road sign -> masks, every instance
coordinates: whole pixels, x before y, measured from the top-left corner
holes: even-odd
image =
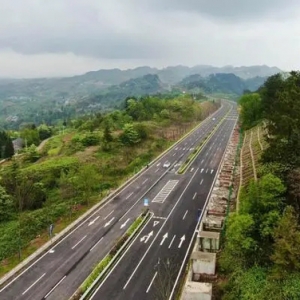
[[[146,197],[144,200],[144,206],[149,206],[149,201]]]

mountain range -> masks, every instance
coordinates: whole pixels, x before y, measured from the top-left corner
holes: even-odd
[[[126,70],[115,69],[94,71],[72,77],[54,78],[20,79],[0,79],[0,124],[15,122],[26,122],[30,120],[40,122],[41,118],[49,123],[49,118],[60,119],[64,116],[70,116],[96,110],[114,107],[128,96],[139,96],[160,93],[167,93],[173,90],[179,91],[198,91],[209,94],[216,93],[225,93],[237,96],[242,94],[244,90],[255,90],[264,83],[265,79],[269,76],[282,71],[276,67],[261,66],[239,67],[226,66],[221,68],[203,65],[193,67],[181,66],[174,66],[161,69],[146,67],[142,67]]]

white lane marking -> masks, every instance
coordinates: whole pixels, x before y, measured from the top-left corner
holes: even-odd
[[[146,293],[148,293],[156,277],[158,273],[157,270],[153,277],[146,291]]]
[[[89,250],[91,251],[102,241],[103,237],[101,237],[101,239]]]
[[[185,149],[186,148],[183,148],[183,152]]]
[[[187,209],[182,219],[183,220],[184,220],[188,212],[188,211]]]
[[[201,165],[204,161],[203,159],[201,162]]]
[[[215,171],[212,169],[211,172],[211,174]]]
[[[148,178],[146,179],[141,183],[144,184],[148,181]]]
[[[127,199],[132,196],[133,192],[132,192],[124,199]]]
[[[66,277],[66,274],[54,287],[49,291],[51,292],[48,292],[44,298],[47,298],[54,290]]]
[[[40,277],[31,285],[21,294],[23,295],[28,291],[37,283],[47,274],[45,273]]]
[[[185,235],[183,235],[180,240],[180,242],[178,246],[178,248],[181,248],[182,243],[185,241]]]
[[[160,170],[158,169],[154,172],[156,173]]]
[[[105,221],[114,211],[114,210],[110,212],[104,219]]]
[[[168,249],[170,249],[174,240],[176,236],[177,235],[174,235],[168,247]]]
[[[206,154],[207,157],[208,153],[208,151]]]
[[[55,250],[54,249],[50,249],[49,252],[51,254],[55,252]]]
[[[170,217],[175,209],[182,198],[184,194],[193,180],[199,169],[200,168],[198,168],[193,175],[187,184],[185,188],[181,194],[171,210],[168,215],[166,219],[159,230],[154,238],[148,248],[145,252],[143,256],[140,260],[138,264],[127,281],[123,288],[124,289],[126,289],[127,286],[133,277],[139,267],[145,258],[153,244],[156,240],[167,221]]]
[[[174,189],[177,184],[180,181],[176,180],[169,180],[165,185],[155,197],[152,201],[153,202],[163,203]]]
[[[191,168],[190,172],[192,172],[194,169],[195,168]]]
[[[72,247],[72,250],[77,246],[85,239],[87,235],[86,235]]]
[[[101,216],[97,216],[94,220],[90,221],[88,225],[89,226],[95,223],[95,221]]]
[[[168,233],[166,233],[163,237],[161,242],[160,245],[161,246],[162,246],[166,238],[167,240],[168,236]]]
[[[120,227],[120,229],[121,229],[126,226],[128,222],[130,219],[129,217]]]
[[[173,155],[173,158],[176,154],[175,152]]]
[[[200,172],[201,173],[205,170],[202,168]]]
[[[178,147],[176,147],[175,150],[176,152],[178,149]]]
[[[110,225],[111,223],[115,218],[114,216],[111,220],[106,223],[105,223],[104,227],[106,227]]]
[[[207,168],[206,173],[208,173],[208,169]]]
[[[155,166],[159,167],[161,163],[159,163]]]
[[[192,199],[194,200],[196,197],[197,193],[196,191]]]
[[[200,184],[201,186],[203,182],[203,178],[200,182]]]

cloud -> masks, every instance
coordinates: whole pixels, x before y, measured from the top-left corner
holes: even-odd
[[[148,65],[160,67],[177,64],[193,65],[198,64],[229,65],[269,64],[285,68],[297,66],[300,47],[297,28],[299,28],[300,4],[298,0],[184,0],[59,0],[2,0],[0,14],[0,76],[16,76],[16,74],[32,76],[61,75],[87,71],[105,67],[131,67],[139,65]],[[18,61],[19,65],[13,62]]]

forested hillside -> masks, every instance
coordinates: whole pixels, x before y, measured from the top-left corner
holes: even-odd
[[[160,70],[148,67],[140,67],[135,69],[125,70],[114,69],[110,70],[101,70],[77,76],[62,78],[16,79],[0,79],[0,127],[18,129],[22,123],[33,122],[37,125],[44,123],[50,125],[60,123],[71,118],[98,110],[106,111],[113,109],[120,105],[127,96],[138,96],[162,93],[174,95],[180,93],[182,89],[187,90],[195,88],[193,80],[186,79],[190,84],[182,86],[178,83],[188,76],[196,74],[203,77],[197,84],[201,91],[207,93],[227,93],[239,95],[246,89],[255,90],[263,83],[264,77],[280,72],[279,68],[263,66],[241,67],[236,68],[229,66],[221,68],[200,65],[191,68],[183,66],[169,67]]]
[[[211,113],[220,105],[214,102],[197,102],[189,95],[167,99],[155,97],[131,98],[126,99],[123,110],[118,110],[104,114],[98,113],[93,116],[86,116],[72,120],[65,126],[64,131],[54,135],[38,150],[35,146],[36,141],[49,137],[53,133],[58,132],[58,128],[48,128],[47,126],[25,127],[19,134],[27,139],[27,146],[20,155],[0,166],[0,276],[10,269],[19,262],[19,255],[22,260],[49,239],[48,230],[50,224],[55,224],[54,233],[58,232],[65,227],[94,204],[100,201],[109,193],[134,174],[147,165],[150,161]]]
[[[260,167],[257,171],[258,178],[242,188],[239,201],[239,210],[231,214],[228,221],[224,247],[220,260],[220,268],[227,279],[221,283],[223,294],[222,299],[229,300],[269,299],[274,300],[295,300],[300,299],[300,170],[300,72],[292,72],[289,77],[285,79],[279,75],[271,76],[257,93],[243,95],[240,100],[242,128],[246,130],[260,123],[265,127],[267,134],[265,138],[269,147],[264,149],[260,163]]]

